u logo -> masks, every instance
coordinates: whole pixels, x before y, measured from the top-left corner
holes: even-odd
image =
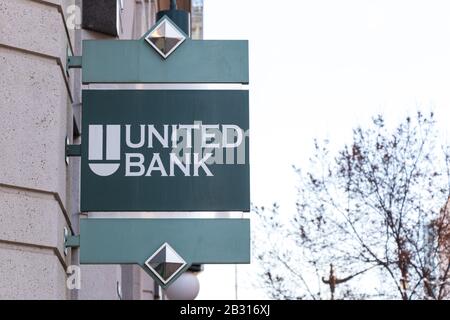
[[[106,141],[104,138],[103,125],[89,125],[89,146],[88,153],[89,167],[96,175],[103,176],[109,176],[115,173],[118,169],[120,165],[120,134],[121,136],[120,125],[106,125]],[[90,161],[104,161],[105,159],[109,163],[93,163]],[[106,147],[106,155],[104,152],[104,140]],[[116,162],[109,162],[114,161]]]

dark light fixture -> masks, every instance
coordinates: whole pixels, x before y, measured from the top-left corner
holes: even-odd
[[[158,0],[158,6],[159,10],[156,15],[156,21],[160,20],[162,17],[167,16],[184,32],[190,37],[191,31],[190,12],[191,2],[184,0],[185,1],[170,0],[170,2],[166,0]]]

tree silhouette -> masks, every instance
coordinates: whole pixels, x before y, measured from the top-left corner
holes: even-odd
[[[449,210],[442,209],[449,199],[450,181],[450,153],[448,147],[437,145],[438,132],[433,113],[426,116],[419,112],[415,118],[406,117],[393,131],[388,129],[382,116],[374,117],[371,127],[354,129],[352,143],[333,155],[326,140],[322,145],[315,141],[315,150],[309,170],[294,168],[299,178],[296,212],[290,215],[280,214],[280,207],[275,203],[272,208],[258,207],[253,208],[260,218],[264,237],[255,249],[262,248],[257,254],[265,284],[273,298],[302,299],[322,299],[330,297],[324,294],[324,286],[328,286],[334,299],[336,287],[340,289],[339,298],[444,299],[449,297],[450,253],[450,227]],[[328,279],[323,277],[330,263],[347,277],[341,279],[335,278],[334,272]]]

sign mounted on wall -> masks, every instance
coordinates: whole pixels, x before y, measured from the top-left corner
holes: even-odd
[[[249,187],[249,109],[248,90],[84,90],[83,95],[83,107],[81,189],[81,211],[249,211],[250,202]]]
[[[249,124],[249,92],[242,87],[249,82],[248,41],[193,40],[165,15],[141,39],[121,41],[115,40],[84,40],[82,57],[68,57],[67,68],[82,68],[82,81],[85,86],[82,95],[82,145],[67,145],[67,156],[81,156],[81,212],[121,212],[126,216],[129,211],[157,211],[169,215],[178,211],[250,211]],[[250,263],[250,219],[181,219],[173,217],[162,219],[105,218],[107,214],[100,219],[90,218],[80,220],[80,234],[66,237],[65,247],[80,247],[80,264],[139,264],[161,287],[167,287],[192,264],[231,263]]]

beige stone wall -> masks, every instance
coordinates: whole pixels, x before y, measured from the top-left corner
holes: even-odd
[[[65,299],[70,296],[66,288],[66,269],[70,262],[70,256],[64,256],[63,243],[63,227],[71,228],[68,206],[71,200],[71,191],[68,183],[69,169],[65,161],[65,139],[72,136],[72,102],[71,83],[64,70],[67,50],[72,36],[65,26],[64,8],[72,1],[0,0],[0,207],[0,299]]]

